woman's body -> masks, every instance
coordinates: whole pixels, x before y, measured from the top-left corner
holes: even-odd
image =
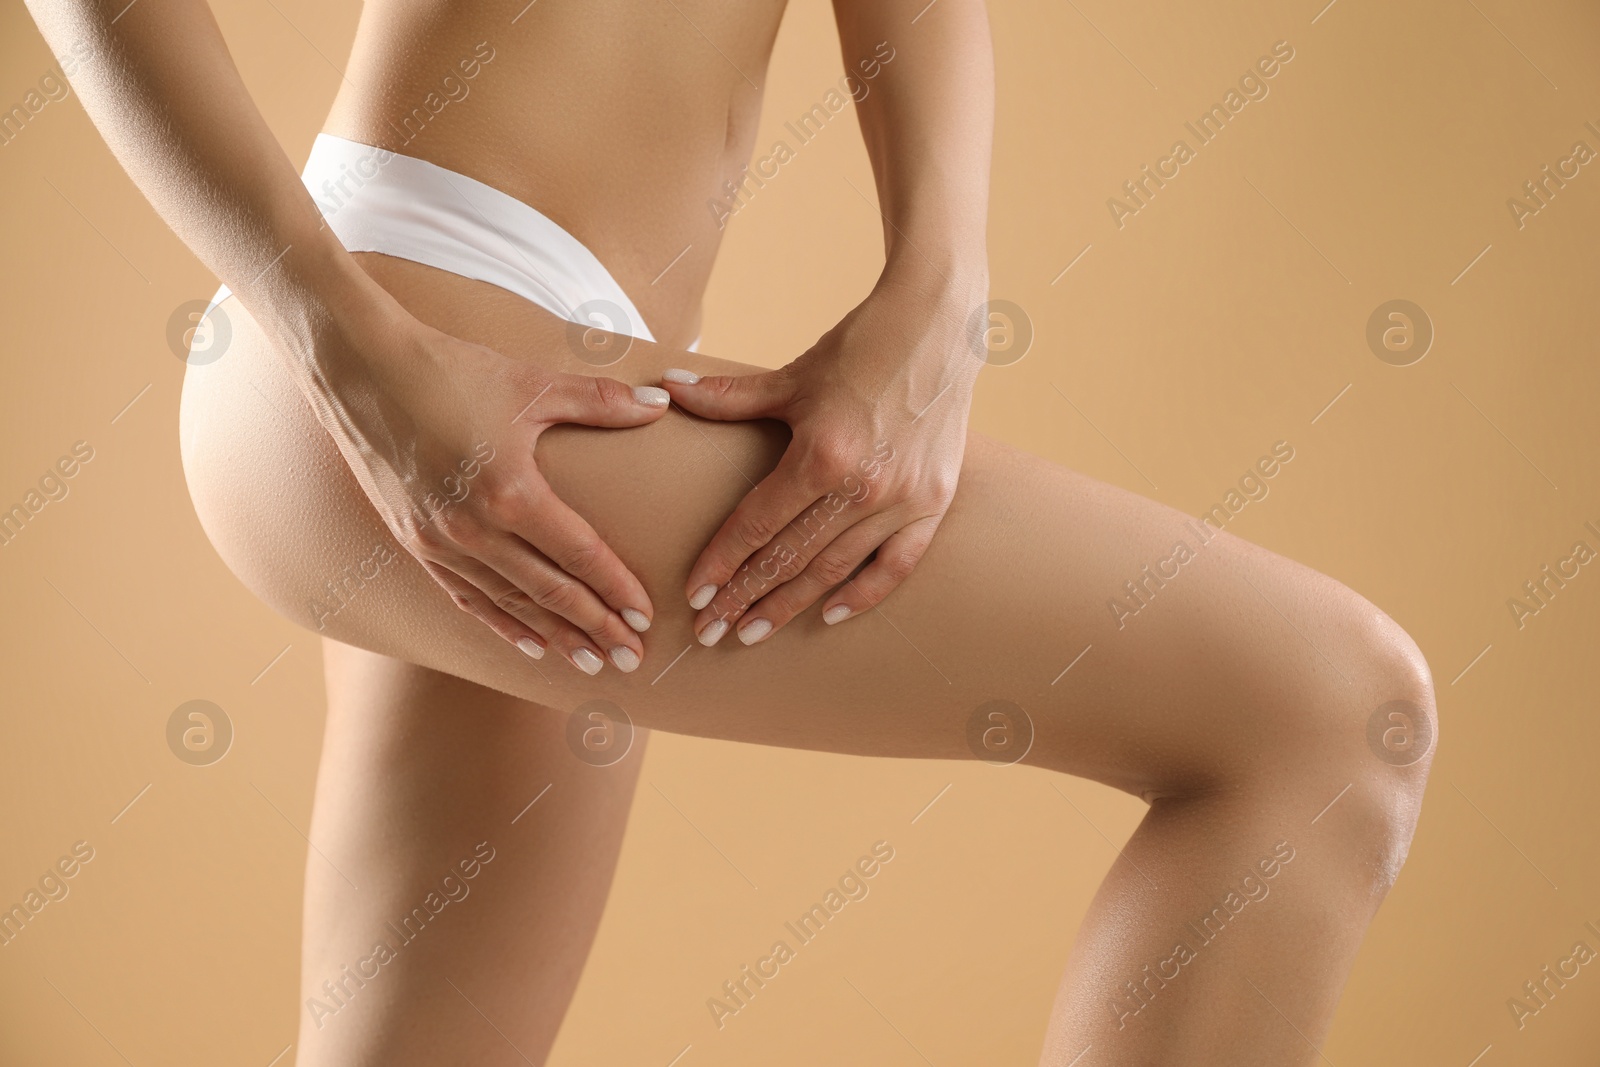
[[[1312,1062],[1365,927],[1404,858],[1428,763],[1398,767],[1372,756],[1367,722],[1382,704],[1401,699],[1431,722],[1431,682],[1415,645],[1373,606],[1331,580],[1163,507],[964,431],[965,384],[921,419],[890,420],[894,474],[948,499],[939,461],[960,462],[960,483],[920,562],[881,608],[828,627],[819,601],[755,646],[700,644],[711,615],[688,608],[707,542],[791,443],[779,422],[705,422],[675,410],[634,429],[556,428],[539,439],[539,470],[638,578],[652,614],[640,669],[583,674],[550,657],[537,664],[448,598],[420,563],[401,551],[331,615],[312,607],[318,590],[395,537],[375,506],[385,487],[369,468],[359,477],[295,360],[381,333],[392,313],[319,329],[315,302],[364,291],[364,276],[310,266],[252,278],[276,247],[315,239],[286,221],[266,241],[208,257],[252,309],[233,311],[234,341],[224,360],[189,371],[183,409],[184,460],[199,515],[226,561],[270,605],[327,637],[330,710],[313,837],[324,857],[309,861],[303,1003],[320,996],[395,915],[549,781],[554,833],[499,851],[466,926],[407,951],[396,974],[363,988],[331,1017],[307,1005],[298,1055],[302,1064],[540,1062],[554,1036],[600,914],[641,752],[601,771],[572,758],[565,715],[592,698],[611,700],[644,729],[870,755],[969,759],[972,713],[993,699],[1020,704],[1035,727],[1026,763],[1102,781],[1150,800],[1151,811],[1102,886],[1072,954],[1045,1049],[1046,1064]],[[503,189],[560,223],[605,262],[655,333],[605,371],[635,385],[655,385],[667,367],[740,375],[752,368],[688,353],[720,229],[708,206],[750,156],[766,60],[783,7],[512,4],[495,9],[369,5],[329,132],[417,156]],[[973,174],[908,98],[970,134],[972,93],[986,107],[987,42],[976,5],[839,5],[847,67],[889,40],[900,93],[877,92],[866,131],[878,170],[890,266],[867,306],[926,342],[925,320],[954,319],[940,338],[953,351],[987,272],[973,257]],[[400,259],[360,254],[360,267],[422,323],[545,374],[594,372],[567,344],[567,324],[505,290]],[[1175,939],[1284,841],[1295,851],[1265,908],[1167,986],[1143,969],[1172,957]],[[495,58],[406,145],[389,124],[421,102],[445,73],[487,40]],[[449,387],[456,411],[505,408],[504,383],[463,373]],[[1181,541],[1195,556],[1165,583],[1143,577]],[[1146,580],[1149,606],[1120,621],[1106,604]],[[217,175],[257,188],[262,202],[290,197],[280,173],[260,177]],[[960,381],[978,362],[965,354],[914,385]],[[135,147],[107,131],[131,171],[153,174],[171,160],[129,161]],[[198,248],[204,219],[172,221]],[[405,382],[388,391],[422,410]]]

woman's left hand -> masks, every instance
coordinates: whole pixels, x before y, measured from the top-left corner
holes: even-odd
[[[698,376],[671,370],[662,379],[679,409],[707,418],[730,422],[773,417],[791,426],[792,440],[777,467],[741,501],[691,568],[685,592],[699,616],[694,627],[702,644],[715,645],[735,623],[744,644],[761,642],[830,591],[822,618],[831,625],[873,608],[910,574],[929,545],[954,495],[963,457],[972,387],[983,361],[967,325],[973,312],[986,298],[986,276],[959,285],[943,277],[933,288],[897,282],[885,276],[869,297],[800,357],[779,370],[742,376]]]

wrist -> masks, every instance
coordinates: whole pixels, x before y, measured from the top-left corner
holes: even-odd
[[[963,301],[975,294],[980,301],[986,294],[989,275],[987,253],[981,236],[972,240],[956,241],[946,238],[936,241],[900,240],[888,251],[882,277],[893,284],[917,289],[940,301]]]
[[[284,249],[238,296],[281,349],[291,355],[296,365],[326,364],[333,355],[349,349],[348,340],[391,329],[407,315],[392,296],[363,271],[328,228],[303,232],[287,242]]]
[[[985,361],[970,352],[970,335],[975,323],[983,323],[983,309],[988,299],[989,278],[986,259],[982,255],[961,256],[942,261],[932,258],[924,259],[911,250],[908,257],[887,264],[873,295],[885,306],[895,308],[907,335],[925,342],[908,346],[907,353],[919,353],[948,364],[958,380],[973,381]]]
[[[930,248],[920,243],[913,248],[902,243],[901,250],[887,261],[875,291],[904,306],[910,314],[924,321],[926,329],[962,328],[972,313],[988,299],[989,276],[987,259],[981,248],[976,251],[964,251],[948,246]]]

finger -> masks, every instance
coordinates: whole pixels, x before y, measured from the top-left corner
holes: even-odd
[[[572,423],[592,426],[618,428],[642,425],[658,419],[669,407],[670,397],[666,390],[653,386],[631,386],[612,378],[572,374],[558,374],[551,378],[513,421],[532,421],[539,424]]]
[[[466,574],[505,612],[535,626],[540,616],[535,607],[552,613],[586,635],[618,669],[627,673],[637,668],[642,657],[642,646],[636,632],[615,612],[611,611],[587,586],[560,569],[520,537],[508,534],[493,539],[476,553],[479,561],[493,574],[480,577],[477,573]],[[572,663],[588,673],[596,673],[588,657],[575,651]]]
[[[605,662],[597,648],[606,648],[612,643],[603,636],[598,640],[559,615],[537,604],[496,566],[484,561],[470,558],[459,561],[453,565],[460,575],[469,581],[496,609],[535,631],[547,646],[580,671],[591,676],[599,673]],[[635,669],[639,663],[637,651],[625,646],[615,646],[627,650],[609,657],[616,666],[626,672]],[[617,620],[613,633],[633,635]],[[534,555],[524,546],[525,555]]]
[[[824,623],[832,625],[859,614],[881,603],[915,568],[926,551],[937,529],[941,516],[928,516],[905,527],[891,536],[880,545],[872,562],[828,600],[823,612]]]
[[[794,448],[785,452],[775,469],[747,494],[723,523],[691,568],[685,589],[691,607],[698,610],[706,607],[717,593],[753,555],[776,541],[795,519],[818,503],[819,491],[804,469],[806,465]]]
[[[549,637],[496,607],[485,593],[463,577],[441,564],[425,560],[419,560],[428,572],[446,591],[459,608],[475,616],[492,630],[532,659],[542,659],[549,644]]]
[[[765,640],[832,590],[849,581],[876,548],[896,532],[897,522],[885,516],[876,516],[849,528],[814,556],[795,577],[773,589],[746,610],[737,627],[737,637],[742,644],[749,645]]]
[[[702,642],[713,645],[757,602],[797,577],[839,538],[859,525],[855,515],[846,515],[844,497],[835,497],[841,503],[835,508],[825,500],[815,500],[735,571],[729,581],[720,587],[694,624]],[[838,585],[873,548],[898,528],[898,522],[878,514],[874,526],[876,539],[862,545],[831,584]]]
[[[780,370],[735,376],[701,376],[676,367],[663,372],[662,383],[680,408],[705,418],[726,421],[742,421],[765,417],[776,417],[790,399],[792,388],[791,377]]]
[[[654,608],[642,584],[585,519],[563,502],[540,475],[534,474],[521,486],[503,515],[507,529],[525,540],[566,573],[589,587],[609,608],[619,614],[631,629],[642,633],[650,627]]]

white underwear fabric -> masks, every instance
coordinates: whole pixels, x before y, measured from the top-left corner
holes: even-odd
[[[349,252],[379,252],[490,283],[523,297],[565,320],[649,341],[655,340],[638,310],[604,265],[577,239],[533,207],[489,185],[422,160],[326,134],[319,134],[301,177],[331,229]],[[212,308],[232,294],[224,285],[211,300]]]

